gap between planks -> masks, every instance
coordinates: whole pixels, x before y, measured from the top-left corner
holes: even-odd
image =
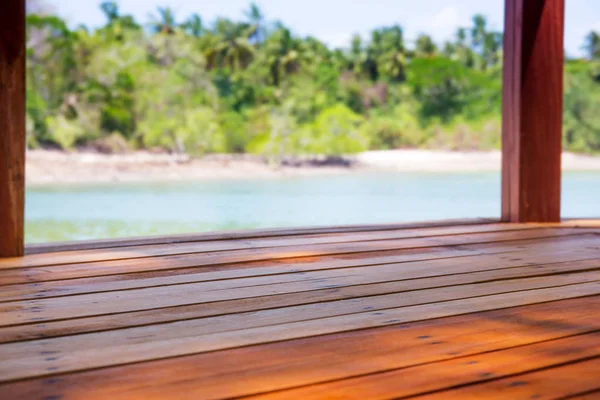
[[[203,303],[137,311],[121,311],[110,314],[103,314],[85,317],[81,316],[65,320],[45,320],[40,317],[34,317],[31,322],[16,326],[0,328],[0,343],[5,342],[38,339],[42,337],[53,337],[81,333],[94,332],[181,321],[232,314],[298,306],[325,302],[346,301],[362,297],[371,297],[397,293],[403,290],[414,291],[438,288],[450,285],[465,285],[479,283],[490,283],[505,279],[531,278],[564,273],[574,273],[598,269],[598,262],[594,261],[576,265],[571,262],[560,265],[549,265],[547,270],[541,273],[537,266],[517,268],[504,271],[483,271],[479,273],[464,274],[449,282],[441,279],[423,279],[408,285],[403,282],[390,282],[374,284],[364,284],[333,290],[329,289],[315,290],[308,293],[303,292],[225,301],[217,303]],[[292,311],[294,307],[287,310]]]
[[[595,356],[591,356],[585,359],[573,361],[566,361],[561,365],[546,366],[534,371],[523,373],[478,384],[471,384],[437,393],[418,397],[420,399],[428,399],[435,400],[476,398],[497,399],[502,400],[506,399],[571,398],[577,398],[579,394],[583,395],[588,394],[597,399],[600,391],[600,357],[597,351]],[[561,350],[559,349],[550,349],[549,352]],[[571,347],[564,351],[574,351]]]
[[[332,245],[340,245],[345,244],[351,246],[356,243],[367,244],[371,242],[381,242],[405,239],[423,239],[449,236],[472,235],[478,233],[538,231],[561,231],[556,228],[540,228],[533,226],[522,227],[517,229],[509,224],[495,224],[491,225],[477,225],[469,227],[451,227],[422,229],[411,231],[396,231],[381,233],[364,233],[338,235],[333,238],[322,236],[314,238],[291,238],[244,240],[234,240],[211,242],[197,242],[178,244],[138,246],[129,247],[125,250],[118,248],[99,250],[91,250],[71,251],[43,254],[30,255],[22,257],[0,259],[0,270],[5,269],[59,265],[87,262],[92,262],[129,259],[141,259],[164,255],[178,255],[198,253],[210,253],[240,250],[252,251],[268,250],[275,248],[280,248],[304,252],[307,245],[318,249],[322,247],[326,249]],[[566,230],[576,233],[582,233],[580,229],[571,228]]]
[[[369,311],[369,302],[364,300],[359,304],[365,311],[353,314],[284,323],[247,328],[239,325],[241,321],[230,316],[218,318],[213,321],[190,321],[145,327],[44,339],[33,341],[12,343],[0,345],[0,380],[4,381],[124,364],[259,344],[397,324],[546,302],[600,294],[600,282],[593,282],[541,289],[526,290],[420,305]],[[260,311],[250,315],[247,321],[260,320]],[[218,320],[225,321],[223,326],[214,326]],[[204,330],[207,334],[200,334],[199,330]]]
[[[569,251],[565,254],[553,252],[538,257],[535,253],[483,256],[466,259],[443,259],[420,262],[320,271],[311,273],[247,278],[238,280],[210,281],[174,286],[164,286],[46,298],[0,303],[0,312],[3,316],[0,325],[46,321],[53,319],[63,319],[189,305],[305,292],[306,299],[315,300],[315,290],[322,290],[340,298],[350,295],[344,293],[344,287],[374,284],[367,295],[373,295],[392,289],[397,292],[410,290],[458,285],[468,283],[550,274],[589,271],[598,268],[598,250],[586,256],[582,254],[576,255]],[[576,253],[582,253],[581,249],[575,247]],[[556,262],[569,262],[562,266]],[[554,262],[559,265],[543,265]],[[390,283],[386,289],[384,283]]]
[[[191,398],[220,399],[285,389],[318,383],[469,356],[596,331],[600,328],[600,322],[593,311],[600,306],[600,296],[596,296],[478,313],[399,325],[389,326],[234,349],[60,375],[48,379],[40,378],[0,385],[0,390],[8,400],[57,396],[65,400],[84,398],[91,400],[144,398],[148,399],[179,398],[183,392]],[[208,364],[212,368],[198,368]]]
[[[447,266],[482,262],[498,260],[505,264],[507,260],[511,260],[511,266],[523,266],[527,263],[552,264],[564,261],[577,261],[600,257],[600,246],[594,249],[593,245],[600,244],[600,239],[593,236],[584,236],[575,238],[559,238],[549,242],[535,242],[508,253],[505,247],[493,248],[477,245],[465,249],[419,254],[409,257],[413,254],[383,255],[379,251],[375,255],[365,254],[363,258],[345,260],[322,258],[312,262],[270,267],[259,264],[256,269],[251,269],[199,272],[183,275],[148,277],[142,275],[136,279],[136,275],[114,275],[92,278],[80,278],[21,284],[12,284],[4,287],[0,292],[0,302],[67,296],[79,294],[177,286],[183,291],[188,285],[205,283],[203,287],[213,287],[221,290],[270,284],[281,284],[293,281],[307,281],[313,279],[330,279],[351,274],[365,273],[372,277],[379,270],[393,268],[393,273],[405,275],[411,267],[431,268],[430,266]],[[404,279],[422,276],[414,274]],[[477,271],[481,271],[482,265],[478,265]]]
[[[470,234],[432,238],[407,239],[399,240],[317,245],[311,247],[311,252],[306,251],[305,246],[289,247],[274,253],[271,249],[243,250],[162,257],[152,257],[141,259],[120,260],[86,263],[79,263],[44,267],[16,268],[0,271],[0,284],[4,285],[8,284],[89,277],[115,275],[162,270],[174,270],[193,267],[226,268],[243,269],[249,262],[270,261],[289,262],[294,259],[322,256],[355,257],[374,251],[413,250],[419,253],[426,249],[484,244],[494,244],[501,249],[502,245],[510,252],[519,246],[507,247],[508,242],[528,239],[538,240],[569,236],[578,237],[600,237],[596,235],[570,230],[545,230],[540,232],[530,231]],[[315,248],[322,250],[315,252]]]
[[[458,260],[477,262],[473,265],[456,265],[456,260],[441,259],[426,263],[408,263],[401,266],[402,270],[396,270],[394,265],[371,267],[361,274],[358,268],[354,274],[334,276],[335,289],[326,282],[322,283],[315,279],[292,281],[276,285],[277,290],[266,291],[262,286],[235,289],[236,285],[222,287],[218,290],[211,290],[212,282],[190,285],[187,291],[180,287],[167,291],[162,287],[163,295],[155,289],[124,292],[130,295],[129,299],[121,297],[119,301],[109,301],[115,296],[110,293],[52,298],[28,302],[16,302],[0,305],[0,311],[5,311],[5,318],[18,315],[26,326],[11,328],[0,328],[0,341],[23,340],[47,336],[115,329],[237,313],[335,301],[363,297],[370,297],[403,292],[506,280],[593,271],[598,269],[598,261],[594,259],[584,260],[573,260],[573,254],[549,253],[539,257],[534,250],[531,257],[514,253],[508,256],[473,257],[469,260]],[[572,249],[575,254],[580,253],[581,248]],[[270,281],[263,281],[263,287]]]
[[[0,328],[0,343],[69,335],[73,334],[103,331],[191,320],[202,318],[268,310],[327,302],[343,301],[364,297],[372,297],[398,293],[398,290],[406,289],[406,285],[395,282],[380,284],[360,285],[342,289],[338,291],[330,290],[318,290],[307,293],[302,292],[291,294],[226,301],[215,303],[205,303],[185,305],[138,311],[121,312],[58,320],[44,320],[39,317],[32,318],[31,322],[20,325]],[[476,283],[491,283],[495,280],[487,280],[483,275],[466,279],[460,283],[464,285]],[[409,290],[427,290],[428,286],[436,287],[434,282],[426,285],[412,285]],[[531,267],[525,267],[525,272],[521,277],[538,277],[545,276],[535,272],[530,274],[526,273]],[[547,275],[554,275],[565,271],[565,269],[556,270],[552,268]],[[585,267],[581,270],[575,270],[571,272],[590,271]],[[571,269],[570,264],[566,264],[564,268]],[[441,283],[437,288],[443,287],[445,283]],[[505,279],[518,279],[514,276]]]
[[[425,396],[433,398],[488,398],[493,392],[499,399],[536,398],[537,390],[542,388],[549,395],[547,386],[555,387],[555,384],[550,385],[547,378],[539,385],[531,385],[528,381],[527,375],[536,374],[547,374],[549,369],[563,370],[566,365],[589,361],[595,359],[593,370],[598,371],[597,378],[600,374],[600,330],[578,335],[479,354],[406,368],[376,372],[371,374],[305,386],[292,389],[246,397],[252,399],[272,400],[298,398],[303,399],[343,398],[349,400],[403,398],[444,391],[440,396]],[[496,381],[510,382],[506,387],[526,386],[526,397],[501,393],[505,383]],[[560,379],[560,390],[573,391],[580,383],[567,373],[570,382]],[[476,384],[475,388],[464,387]],[[594,375],[588,371],[587,376]],[[596,386],[600,384],[596,378]],[[551,392],[553,398],[556,392]]]
[[[127,247],[144,245],[167,244],[172,244],[207,241],[287,237],[330,234],[336,234],[400,230],[431,228],[450,227],[497,224],[501,223],[499,219],[485,218],[477,218],[473,219],[462,219],[393,224],[359,225],[315,227],[298,227],[229,231],[209,232],[174,235],[92,240],[67,242],[47,243],[39,243],[26,245],[25,250],[26,255],[67,251],[101,249],[116,247]],[[571,227],[580,227],[576,224],[571,224]]]

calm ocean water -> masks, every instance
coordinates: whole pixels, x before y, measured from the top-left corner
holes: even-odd
[[[274,227],[385,223],[456,218],[485,217],[498,217],[500,213],[500,176],[496,173],[427,174],[385,173],[365,173],[349,176],[232,180],[205,182],[168,184],[124,184],[84,186],[54,186],[29,188],[26,197],[26,239],[27,243],[69,240],[76,240],[236,229]],[[600,172],[588,173],[565,173],[563,179],[563,217],[600,217]]]

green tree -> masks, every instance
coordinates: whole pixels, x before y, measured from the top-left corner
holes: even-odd
[[[116,40],[120,41],[124,40],[125,32],[129,30],[140,30],[141,28],[135,21],[133,17],[129,15],[121,15],[119,7],[117,3],[113,1],[105,1],[100,4],[100,7],[107,20],[106,25],[99,30],[99,33],[106,36],[107,40]]]
[[[471,40],[473,48],[477,53],[482,53],[485,46],[485,40],[487,32],[487,20],[482,14],[477,14],[472,19],[473,23],[473,27],[471,29]]]
[[[482,100],[481,92],[485,86],[485,77],[475,71],[470,70],[459,63],[439,56],[428,58],[417,58],[411,62],[408,81],[416,98],[420,103],[420,114],[426,120],[437,118],[444,122],[448,122],[455,116],[467,111],[473,104],[488,103],[489,99]]]
[[[259,7],[256,3],[252,2],[248,10],[244,12],[250,26],[249,35],[249,39],[254,43],[259,44],[263,42],[265,38],[266,34],[266,30],[264,24],[265,17],[263,13]]]
[[[407,60],[402,28],[397,25],[382,29],[380,43],[381,48],[379,52],[379,56],[377,60],[378,70],[382,75],[392,81],[399,82],[405,80],[405,71]]]
[[[582,61],[572,61],[565,64],[563,120],[564,146],[568,149],[573,151],[594,152],[600,151],[600,117],[596,111],[600,106],[600,87],[595,78],[595,68]]]
[[[107,0],[100,4],[106,23],[99,28],[81,27],[72,29],[40,0],[30,0],[27,5],[27,140],[29,146],[57,146],[67,149],[85,147],[131,149],[159,147],[171,151],[199,155],[211,152],[254,152],[266,155],[274,162],[281,162],[289,155],[312,154],[334,155],[367,149],[427,146],[455,149],[499,147],[501,92],[502,34],[491,30],[484,15],[474,15],[471,25],[457,29],[455,38],[438,48],[426,32],[407,45],[400,25],[376,27],[367,36],[351,36],[348,48],[331,48],[316,37],[300,37],[280,22],[267,21],[262,10],[253,2],[240,19],[219,18],[207,22],[197,13],[178,20],[171,8],[160,8],[144,22],[122,13],[117,2]],[[596,115],[600,105],[600,34],[591,32],[585,39],[586,60],[566,60],[564,112],[565,148],[589,152],[600,151],[600,122]]]
[[[583,47],[585,50],[589,59],[594,60],[600,60],[600,34],[592,30],[585,38],[584,46]]]
[[[363,121],[361,117],[348,108],[342,105],[336,105],[326,109],[316,118],[313,129],[313,138],[310,145],[311,152],[336,156],[363,151],[368,148],[368,137],[365,135],[361,125]]]
[[[177,26],[176,18],[174,12],[171,8],[167,7],[158,7],[157,11],[159,16],[152,16],[152,22],[150,23],[150,27],[154,33],[161,34],[170,35],[174,34]]]
[[[302,41],[292,35],[291,30],[280,23],[267,39],[264,44],[264,48],[261,61],[268,71],[269,80],[272,85],[278,86],[290,75],[300,72],[303,67],[307,65],[311,58],[311,55]]]
[[[437,47],[430,36],[425,34],[420,34],[416,41],[416,45],[414,53],[416,57],[431,57],[435,55],[437,51]]]
[[[197,38],[203,35],[205,30],[201,16],[197,14],[193,14],[181,25],[185,32],[189,35]]]
[[[205,53],[209,62],[209,66],[213,68],[228,68],[232,71],[236,71],[245,68],[250,64],[254,57],[255,51],[249,39],[253,31],[251,27],[244,23],[236,23],[228,19],[223,18],[219,18],[216,23],[215,33],[205,42]]]

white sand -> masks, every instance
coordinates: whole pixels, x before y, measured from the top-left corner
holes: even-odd
[[[455,152],[415,150],[371,151],[348,157],[355,162],[352,167],[271,167],[255,157],[218,156],[199,160],[190,160],[184,156],[139,152],[121,155],[108,155],[88,153],[71,153],[43,150],[28,151],[26,162],[26,182],[31,185],[44,184],[97,183],[116,182],[171,181],[182,181],[236,178],[244,179],[253,178],[268,178],[289,176],[350,174],[363,171],[448,172],[500,171],[501,152]],[[600,157],[594,157],[564,153],[563,158],[563,170],[568,171],[600,171]]]
[[[421,150],[393,150],[389,151],[370,151],[359,154],[356,158],[360,163],[375,168],[405,171],[444,172],[491,171],[499,171],[501,167],[501,155],[500,151],[484,152],[456,152]],[[562,160],[562,167],[564,171],[600,171],[600,156],[588,156],[570,153],[563,153]]]

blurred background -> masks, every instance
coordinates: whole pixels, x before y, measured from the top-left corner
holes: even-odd
[[[380,223],[474,217],[498,217],[500,212],[500,157],[503,0],[404,1],[394,0],[330,0],[295,2],[266,0],[250,3],[244,0],[124,0],[120,1],[28,0],[28,6],[26,239],[28,243],[250,228]],[[600,192],[600,88],[600,3],[567,0],[565,53],[563,216],[592,217]]]

